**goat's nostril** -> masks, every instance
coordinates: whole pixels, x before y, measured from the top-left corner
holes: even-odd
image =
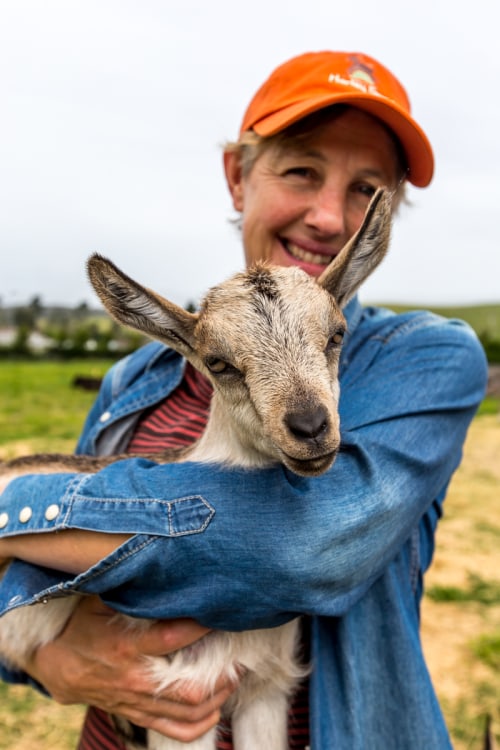
[[[327,411],[323,405],[316,408],[293,412],[289,412],[285,418],[286,425],[292,434],[296,437],[303,440],[309,440],[317,438],[327,430],[329,424]]]

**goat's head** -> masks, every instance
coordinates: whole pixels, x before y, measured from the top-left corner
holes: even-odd
[[[281,462],[296,473],[307,476],[320,474],[331,466],[340,445],[338,410],[338,371],[340,352],[346,323],[341,309],[385,255],[390,234],[390,197],[380,189],[372,200],[361,228],[317,280],[295,267],[286,268],[257,264],[209,291],[198,314],[189,313],[127,277],[109,261],[95,254],[88,262],[89,275],[94,288],[111,315],[121,323],[142,331],[174,348],[208,377],[214,386],[218,407],[225,410],[233,432],[244,448]]]

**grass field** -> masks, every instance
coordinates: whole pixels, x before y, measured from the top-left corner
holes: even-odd
[[[456,750],[480,750],[485,713],[491,713],[499,742],[500,716],[500,432],[499,402],[491,400],[473,422],[465,448],[464,461],[454,478],[446,503],[446,514],[439,527],[435,562],[426,580],[427,592],[423,604],[422,627],[423,643],[432,675],[443,706]],[[85,361],[66,363],[0,363],[0,458],[41,450],[72,450],[83,419],[94,396],[70,387],[74,374],[99,376],[110,363]],[[74,750],[83,713],[82,707],[60,707],[26,688],[0,684],[0,750]]]
[[[56,361],[20,361],[0,360],[0,455],[4,458],[25,452],[54,451],[72,451],[88,410],[96,394],[73,388],[72,381],[75,375],[102,376],[110,366],[109,360],[72,360],[63,363]]]

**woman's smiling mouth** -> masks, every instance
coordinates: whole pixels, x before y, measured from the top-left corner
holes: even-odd
[[[337,253],[326,254],[322,253],[312,252],[301,247],[294,243],[282,238],[280,238],[281,243],[287,253],[300,262],[317,265],[326,266],[330,263]]]

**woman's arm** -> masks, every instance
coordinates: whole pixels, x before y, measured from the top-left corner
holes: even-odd
[[[118,547],[129,539],[131,535],[119,534],[103,534],[98,532],[75,529],[61,531],[53,534],[34,534],[26,536],[16,536],[8,538],[0,538],[0,567],[14,557],[33,564],[66,572],[77,575],[98,563],[102,559],[109,555]]]

